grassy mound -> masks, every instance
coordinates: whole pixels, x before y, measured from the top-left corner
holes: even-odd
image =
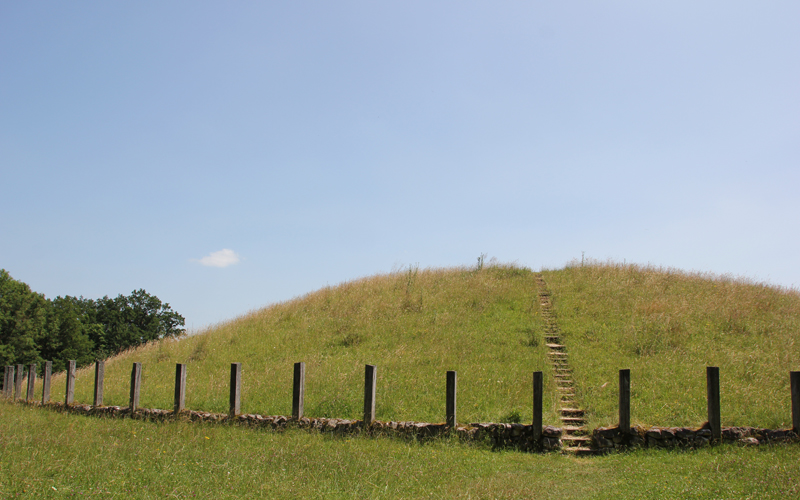
[[[545,371],[545,423],[558,425],[556,393],[544,343],[535,276],[532,271],[514,266],[487,266],[480,269],[415,269],[352,281],[263,309],[195,336],[148,345],[109,359],[106,365],[105,404],[127,405],[130,367],[135,360],[144,363],[142,407],[171,408],[175,363],[188,363],[187,406],[192,409],[227,412],[229,363],[243,362],[243,413],[291,414],[292,363],[306,361],[306,415],[314,417],[359,418],[363,407],[363,364],[378,365],[377,417],[381,420],[443,421],[444,413],[445,370],[459,371],[459,421],[531,421],[531,371]],[[739,280],[629,265],[591,263],[544,272],[573,369],[579,402],[587,409],[590,427],[617,423],[617,372],[622,368],[632,369],[632,423],[669,426],[699,425],[706,420],[705,366],[721,368],[722,424],[778,428],[791,426],[788,371],[800,369],[800,295],[796,292]],[[90,403],[94,376],[90,368],[79,372],[75,400]],[[54,378],[53,395],[63,398],[63,376]]]
[[[328,288],[247,315],[195,336],[148,345],[107,360],[104,404],[127,405],[131,362],[143,362],[142,407],[171,408],[175,363],[188,363],[187,406],[192,409],[227,412],[230,362],[243,363],[242,412],[291,415],[292,363],[306,362],[306,415],[359,419],[363,410],[363,365],[372,363],[378,366],[377,415],[378,420],[444,421],[445,371],[457,369],[459,380],[459,422],[531,420],[532,371],[543,370],[550,375],[545,357],[535,278],[531,271],[512,266],[488,266],[481,269],[421,270],[414,268],[393,274],[370,277]],[[78,373],[76,401],[91,402],[93,382],[91,367]],[[552,379],[548,376],[549,386],[544,422],[558,424]],[[63,376],[53,380],[54,394],[63,397]]]
[[[800,369],[800,293],[740,280],[631,265],[594,264],[583,266],[578,264],[562,269],[543,273],[554,298],[554,307],[573,366],[579,399],[586,405],[591,426],[612,424],[617,422],[618,369],[631,369],[632,423],[669,426],[698,425],[707,419],[705,366],[720,366],[722,425],[756,426],[774,428],[791,427],[789,371]]]

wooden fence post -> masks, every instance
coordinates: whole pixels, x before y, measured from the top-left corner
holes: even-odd
[[[93,402],[93,406],[103,406],[103,394],[104,372],[104,360],[97,360],[95,366],[94,394]]]
[[[241,363],[232,363],[230,373],[230,381],[229,414],[232,419],[235,416],[240,413],[241,371]]]
[[[540,370],[536,372],[533,372],[533,420],[532,424],[533,428],[533,440],[536,446],[540,445],[542,434],[543,393],[543,374]]]
[[[448,427],[455,428],[457,421],[456,409],[457,381],[457,371],[447,371],[446,378],[446,423]]]
[[[377,370],[375,365],[365,365],[364,407],[364,415],[363,419],[365,427],[371,425],[375,420],[375,403]]]
[[[36,364],[30,363],[28,370],[28,379],[26,399],[27,402],[32,402],[34,397],[34,391],[36,375]]]
[[[800,432],[800,371],[790,372],[790,377],[792,409],[792,419],[793,429],[796,433]]]
[[[46,404],[50,401],[51,393],[50,389],[51,383],[52,365],[52,361],[46,361],[45,363],[43,377],[43,384],[42,405]]]
[[[720,400],[719,371],[719,367],[707,367],[707,389],[708,411],[708,420],[712,435],[712,439],[717,441],[721,439],[721,423]]]
[[[15,388],[14,391],[14,400],[20,399],[22,396],[22,381],[24,377],[24,365],[18,364],[16,367]]]
[[[10,376],[10,371],[11,367],[7,364],[4,369],[4,378],[3,393],[3,397],[8,398],[10,397],[10,389],[13,384],[13,377]]]
[[[303,416],[304,408],[304,394],[305,372],[305,362],[299,362],[294,364],[293,391],[292,416],[294,419],[298,420]]]
[[[66,385],[65,405],[69,405],[73,404],[74,400],[74,393],[76,373],[76,360],[70,360],[67,362]]]
[[[187,369],[186,364],[176,364],[175,388],[174,397],[174,412],[176,414],[185,409],[185,389],[187,373]]]
[[[140,362],[134,362],[132,366],[131,377],[131,381],[129,403],[129,408],[132,415],[139,406],[139,401],[141,381],[142,365]]]
[[[623,369],[619,371],[619,423],[618,427],[621,432],[623,432],[623,436],[627,436],[630,431],[631,426],[630,413],[630,369]]]
[[[5,397],[10,399],[13,395],[13,386],[15,382],[15,369],[13,365],[7,365],[5,368],[4,384],[3,393]]]

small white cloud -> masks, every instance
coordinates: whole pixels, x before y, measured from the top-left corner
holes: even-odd
[[[199,262],[205,266],[219,267],[223,268],[232,265],[237,264],[240,260],[239,254],[230,249],[222,249],[222,250],[210,253],[209,255],[199,259],[192,259]]]

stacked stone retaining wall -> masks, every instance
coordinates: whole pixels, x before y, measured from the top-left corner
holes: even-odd
[[[712,430],[705,424],[699,428],[673,427],[631,427],[627,433],[618,427],[604,427],[596,428],[592,434],[592,445],[594,449],[603,452],[633,448],[682,448],[689,449],[707,446],[713,442]],[[800,438],[794,430],[782,429],[776,430],[748,427],[722,427],[721,438],[723,442],[733,443],[737,442],[744,445],[754,445],[774,443],[799,442]]]
[[[430,423],[410,421],[375,421],[367,427],[362,420],[355,420],[331,418],[306,418],[294,419],[284,416],[271,416],[255,414],[242,414],[231,417],[227,414],[188,410],[184,410],[177,414],[170,410],[138,408],[132,413],[128,407],[112,406],[94,406],[86,404],[65,405],[58,401],[43,405],[36,403],[24,403],[31,406],[42,406],[58,411],[89,416],[112,418],[129,418],[156,421],[178,420],[214,424],[231,424],[279,431],[289,428],[299,428],[337,435],[385,435],[423,441],[451,434],[451,428],[444,423]],[[473,423],[455,427],[455,435],[463,441],[489,444],[495,449],[510,448],[526,451],[554,451],[562,449],[562,429],[552,426],[544,426],[538,444],[534,438],[533,426],[516,423]]]

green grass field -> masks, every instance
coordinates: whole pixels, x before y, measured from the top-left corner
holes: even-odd
[[[794,445],[743,447],[728,445],[692,451],[647,450],[590,458],[502,451],[446,439],[422,444],[391,438],[339,438],[298,430],[277,432],[176,422],[162,423],[82,417],[2,402],[0,406],[0,496],[31,495],[36,497],[131,496],[138,498],[191,497],[332,498],[793,498],[800,488],[800,447]],[[513,266],[487,266],[480,269],[410,270],[352,281],[260,310],[191,337],[146,345],[106,361],[105,404],[127,405],[131,362],[144,363],[142,407],[172,408],[175,363],[188,363],[187,406],[192,409],[227,412],[229,363],[243,362],[243,413],[291,414],[292,363],[306,361],[306,415],[359,418],[362,410],[364,363],[378,365],[377,417],[381,420],[443,421],[446,370],[459,371],[459,422],[531,420],[531,372],[545,372],[545,424],[559,425],[552,372],[547,362],[534,272]],[[543,271],[574,372],[579,401],[588,411],[590,428],[617,422],[617,370],[631,368],[633,422],[644,425],[698,425],[705,421],[705,366],[721,367],[722,424],[779,428],[791,427],[788,371],[800,369],[800,296],[797,292],[731,279],[624,265],[593,263]],[[78,372],[76,401],[92,402],[92,368]],[[53,399],[63,400],[64,376],[53,379]]]
[[[158,424],[132,420],[102,419],[72,415],[0,402],[0,497],[61,498],[328,498],[476,498],[497,499],[536,498],[631,498],[652,499],[675,498],[796,498],[800,491],[800,448],[795,445],[752,447],[725,446],[686,452],[656,450],[587,458],[577,458],[555,454],[539,455],[504,451],[495,453],[481,446],[457,445],[448,441],[420,444],[385,438],[336,438],[306,431],[266,432],[227,426],[210,426],[177,422]]]

